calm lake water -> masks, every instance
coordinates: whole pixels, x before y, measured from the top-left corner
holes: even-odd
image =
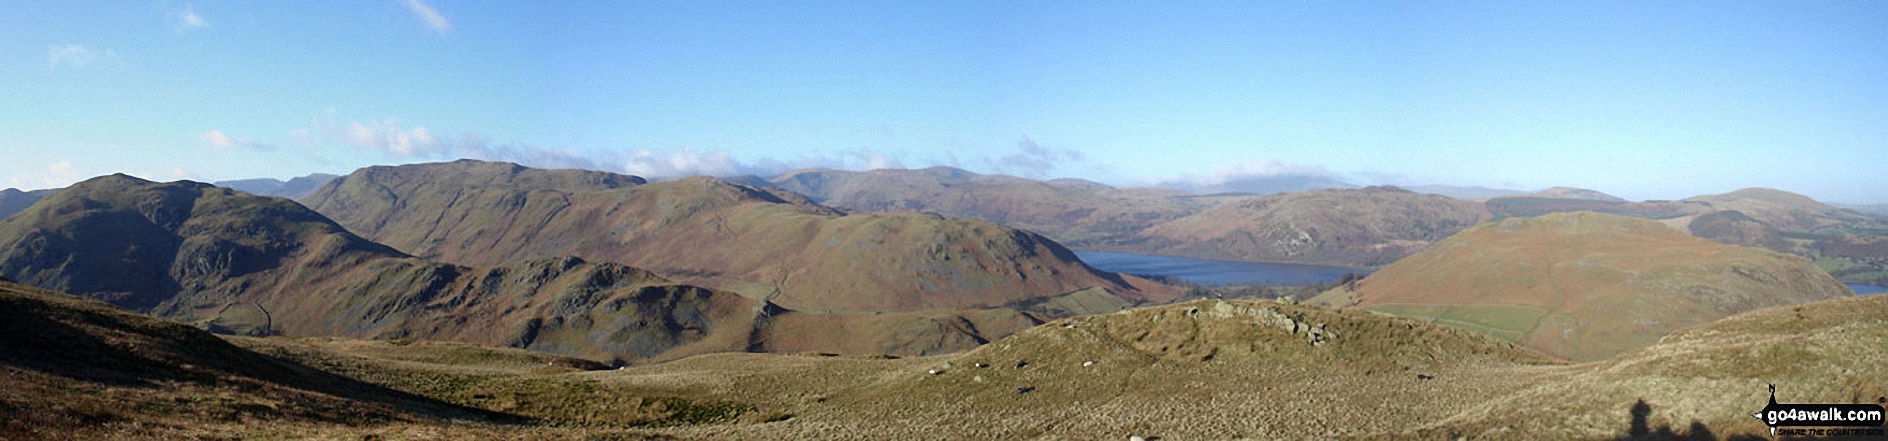
[[[1880,294],[1888,291],[1888,287],[1870,284],[1859,284],[1852,283],[1847,284],[1856,294],[1861,295]]]
[[[1140,275],[1165,276],[1207,285],[1289,285],[1334,282],[1347,273],[1367,274],[1369,270],[1354,268],[1330,266],[1270,263],[1236,262],[1170,256],[1094,251],[1074,251],[1080,259],[1098,269]]]

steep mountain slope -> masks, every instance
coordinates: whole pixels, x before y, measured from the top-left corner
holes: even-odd
[[[0,190],[0,219],[4,219],[23,210],[52,192],[57,189],[47,189],[28,191],[23,191],[12,188]]]
[[[857,172],[822,169],[796,170],[771,179],[771,184],[826,205],[861,211],[928,211],[950,216],[988,220],[1044,234],[1067,246],[1105,248],[1150,226],[1201,210],[1210,205],[1177,190],[1147,189],[1118,189],[1090,181],[1062,179],[1047,182],[1000,175],[983,175],[945,166],[922,169],[885,169]]]
[[[1139,234],[1138,242],[1121,247],[1136,252],[1180,255],[1211,259],[1357,265],[1378,265],[1388,263],[1468,227],[1489,219],[1492,215],[1479,203],[1416,193],[1392,187],[1369,187],[1362,189],[1323,190],[1256,197],[1230,203],[1150,228]]]
[[[1561,213],[1532,218],[1517,218],[1471,228],[1374,273],[1355,285],[1356,304],[1367,309],[1426,317],[1514,341],[1547,353],[1576,360],[1595,360],[1650,345],[1673,330],[1753,309],[1853,295],[1847,288],[1803,258],[1753,248],[1730,246],[1696,238],[1654,222],[1593,213]]]
[[[417,255],[466,265],[485,265],[540,256],[572,255],[595,261],[628,264],[748,293],[793,310],[811,312],[901,311],[994,308],[1096,287],[1138,302],[1165,302],[1178,294],[1171,288],[1086,267],[1064,247],[1040,236],[988,222],[914,213],[846,214],[785,191],[737,185],[706,177],[636,185],[640,178],[577,170],[535,170],[509,164],[462,161],[364,169],[335,180],[303,201],[360,234]]]

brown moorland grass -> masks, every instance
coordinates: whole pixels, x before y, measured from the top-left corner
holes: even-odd
[[[159,362],[140,366],[101,364],[100,372],[250,370],[229,360],[260,359],[354,382],[378,395],[325,395],[242,374],[125,386],[96,380],[56,383],[62,375],[24,366],[50,359],[11,352],[4,365],[14,386],[0,395],[8,438],[180,438],[586,439],[819,439],[954,438],[1099,439],[1136,435],[1180,439],[1276,438],[1513,439],[1614,438],[1650,427],[1671,433],[1752,436],[1764,430],[1747,416],[1765,402],[1764,384],[1779,384],[1779,399],[1788,402],[1867,402],[1887,396],[1888,296],[1869,296],[1763,309],[1676,332],[1657,345],[1599,362],[1570,365],[1469,332],[1357,309],[1335,309],[1266,301],[1201,301],[1054,321],[965,353],[915,358],[727,353],[615,370],[591,362],[519,350],[434,342],[232,337],[233,347],[201,332],[84,301],[78,309],[112,317],[83,323],[88,335],[175,335],[186,343],[119,343]],[[207,360],[183,347],[222,348],[237,355]],[[454,414],[504,415],[499,421],[450,417]],[[79,352],[74,359],[111,360],[112,356]],[[68,314],[58,306],[26,317]]]
[[[1542,309],[1537,321],[1525,325],[1505,318],[1495,318],[1497,332],[1519,333],[1518,342],[1547,353],[1580,361],[1597,360],[1651,344],[1672,330],[1763,307],[1850,296],[1849,290],[1805,259],[1766,250],[1720,244],[1688,235],[1655,222],[1594,213],[1557,213],[1534,218],[1515,218],[1472,228],[1387,267],[1356,284],[1358,307],[1398,310],[1398,305],[1416,305],[1429,309],[1428,317],[1478,315],[1475,310],[1497,305]],[[1326,298],[1346,297],[1335,292]]]

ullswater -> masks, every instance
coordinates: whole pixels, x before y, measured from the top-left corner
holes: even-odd
[[[1147,276],[1163,276],[1206,285],[1295,285],[1338,281],[1346,273],[1368,274],[1371,270],[1351,267],[1274,263],[1225,261],[1172,256],[1094,251],[1074,251],[1079,258],[1091,266],[1101,270]]]

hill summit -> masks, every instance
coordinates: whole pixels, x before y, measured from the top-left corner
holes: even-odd
[[[1849,296],[1853,293],[1805,259],[1766,250],[1721,244],[1689,235],[1656,222],[1587,212],[1510,219],[1471,228],[1384,268],[1356,284],[1352,303],[1365,308],[1404,315],[1421,316],[1517,342],[1543,352],[1575,360],[1594,360],[1651,344],[1673,330],[1764,307]],[[1345,293],[1326,293],[1326,301]]]

